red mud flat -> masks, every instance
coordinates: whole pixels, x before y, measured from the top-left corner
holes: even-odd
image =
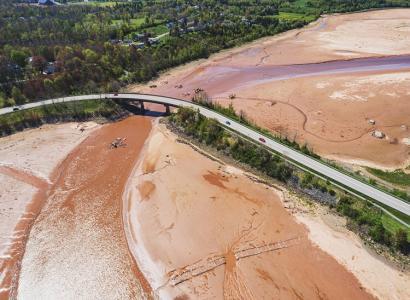
[[[319,248],[309,239],[307,229],[302,225],[284,208],[280,198],[284,197],[278,190],[253,181],[239,170],[219,163],[195,151],[190,147],[175,141],[176,137],[162,126],[155,127],[125,190],[124,197],[124,224],[131,251],[136,259],[141,270],[149,281],[156,295],[160,299],[288,299],[372,299],[367,286],[362,285],[357,278],[331,256]]]
[[[0,173],[11,177],[17,180],[32,186],[38,190],[32,200],[27,207],[24,214],[14,229],[15,236],[10,247],[1,261],[0,268],[1,277],[0,288],[0,300],[12,298],[15,296],[18,281],[21,261],[24,251],[25,243],[34,219],[40,212],[46,198],[47,192],[50,184],[45,180],[21,170],[6,166],[0,166]]]
[[[143,277],[128,251],[127,243],[124,235],[121,214],[121,197],[124,186],[147,136],[151,129],[151,119],[142,117],[132,117],[118,123],[106,125],[96,131],[78,146],[70,154],[57,169],[58,175],[50,189],[47,202],[33,225],[22,262],[17,295],[21,298],[51,299],[74,298],[116,299],[121,298],[148,298],[151,292],[149,284]],[[126,138],[126,145],[118,148],[111,148],[110,143],[118,137]]]

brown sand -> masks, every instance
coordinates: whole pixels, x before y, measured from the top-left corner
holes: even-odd
[[[151,288],[139,271],[128,251],[126,239],[123,233],[121,213],[121,197],[125,183],[146,138],[151,128],[151,119],[142,117],[132,117],[120,122],[104,126],[79,145],[64,161],[58,170],[59,174],[51,187],[47,202],[33,226],[22,263],[18,292],[19,297],[24,298],[97,298],[101,299],[126,298],[147,298]],[[117,137],[125,137],[127,146],[114,149],[110,149],[110,143]]]
[[[197,299],[295,299],[368,299],[372,298],[358,282],[356,278],[330,256],[312,244],[304,226],[299,225],[283,207],[278,194],[275,190],[252,181],[238,170],[222,165],[205,157],[186,145],[175,142],[175,137],[161,125],[157,126],[149,140],[124,193],[124,223],[130,248],[144,274],[159,298],[182,297]],[[141,198],[141,191],[147,198]],[[284,242],[293,238],[297,240]]]
[[[234,93],[239,97],[234,102],[235,108],[243,110],[259,124],[268,128],[277,133],[286,134],[290,138],[296,137],[301,142],[306,142],[322,155],[330,158],[359,161],[369,165],[375,164],[385,168],[396,168],[406,164],[409,156],[407,145],[410,135],[400,131],[400,126],[408,123],[409,108],[408,81],[392,76],[387,79],[379,77],[392,72],[373,72],[380,80],[367,80],[369,72],[352,75],[326,76],[268,82],[264,84],[252,84],[245,87],[238,86],[238,81],[242,81],[249,76],[249,72],[236,72],[234,67],[253,67],[262,69],[269,66],[314,63],[335,60],[405,54],[410,54],[410,9],[394,9],[342,15],[326,16],[303,29],[293,30],[277,36],[262,39],[247,45],[213,55],[207,60],[198,61],[175,69],[163,75],[154,82],[159,88],[148,88],[153,83],[128,87],[130,91],[152,93],[188,99],[192,97],[194,88],[204,87],[209,95],[215,98],[226,98],[221,102],[227,105],[232,101],[226,100],[229,94]],[[369,136],[370,127],[365,119],[374,117],[380,119],[380,129],[385,130],[394,138],[399,138],[400,144],[376,140]],[[317,88],[317,84],[328,79],[332,81],[330,85],[322,89]],[[360,88],[343,87],[352,81],[359,81]],[[361,101],[364,92],[372,96],[368,101]],[[410,71],[404,70],[396,73],[402,74]],[[183,88],[175,88],[181,84]]]

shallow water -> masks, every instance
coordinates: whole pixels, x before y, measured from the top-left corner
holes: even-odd
[[[221,65],[204,67],[199,73],[192,73],[181,79],[185,92],[199,87],[205,90],[211,95],[216,95],[248,86],[275,81],[304,77],[324,75],[343,74],[348,74],[373,71],[395,71],[410,68],[410,55],[394,56],[374,58],[364,58],[348,60],[331,61],[327,62],[295,65],[253,66],[234,67]],[[158,89],[159,94],[171,93],[175,94],[176,90],[169,86]]]

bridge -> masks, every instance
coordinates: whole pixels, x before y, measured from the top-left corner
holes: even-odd
[[[203,116],[217,120],[222,125],[256,143],[260,144],[281,155],[286,160],[304,170],[311,172],[324,179],[330,181],[335,185],[363,199],[370,198],[383,205],[394,209],[409,216],[410,214],[410,204],[380,189],[365,182],[352,177],[348,174],[336,169],[320,160],[311,157],[287,146],[255,130],[229,118],[215,111],[189,101],[163,96],[145,94],[123,93],[108,93],[65,97],[52,99],[26,104],[16,107],[11,107],[0,109],[0,115],[11,113],[17,110],[24,110],[53,104],[89,100],[119,99],[117,101],[140,101],[142,109],[144,102],[160,104],[164,105],[169,113],[169,107],[188,107],[199,111]],[[396,217],[384,208],[376,203],[380,208],[405,225],[410,226]]]

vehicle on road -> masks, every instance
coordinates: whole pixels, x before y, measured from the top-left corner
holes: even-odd
[[[260,137],[259,140],[260,142],[265,143],[266,143],[266,140],[264,138]]]
[[[230,121],[226,121],[225,124],[227,125],[231,125]]]
[[[13,111],[17,111],[21,109],[18,107],[13,107]]]

